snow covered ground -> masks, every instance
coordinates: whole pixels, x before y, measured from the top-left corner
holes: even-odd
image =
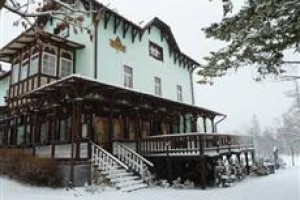
[[[228,188],[215,188],[206,190],[196,189],[189,190],[166,188],[158,188],[144,189],[139,191],[128,193],[123,193],[110,188],[106,190],[95,194],[87,193],[84,188],[79,188],[74,191],[67,191],[63,189],[54,190],[52,189],[27,186],[5,178],[0,178],[0,200],[57,200],[106,200],[142,200],[153,200],[157,199],[172,200],[182,200],[186,199],[209,200],[300,200],[300,160],[298,157],[297,161],[298,167],[289,167],[284,170],[279,170],[273,175],[262,177],[249,177],[245,180],[236,184],[235,186]]]

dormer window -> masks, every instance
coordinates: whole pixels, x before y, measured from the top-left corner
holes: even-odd
[[[65,77],[71,75],[73,72],[73,54],[71,52],[63,51],[62,50],[60,62],[60,67],[59,76],[61,77]]]
[[[163,48],[152,42],[149,42],[149,55],[154,58],[158,60],[163,61]]]
[[[42,71],[43,74],[51,76],[56,76],[56,60],[57,58],[56,53],[56,49],[52,47],[45,47],[43,53]]]
[[[33,49],[31,54],[30,61],[30,65],[29,76],[31,76],[37,73],[38,73],[39,63],[39,52],[38,48],[34,48],[36,49]]]

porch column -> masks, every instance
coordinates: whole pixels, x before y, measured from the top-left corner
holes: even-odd
[[[204,145],[203,136],[199,136],[198,138],[199,142],[199,146],[200,160],[198,161],[200,161],[199,165],[200,163],[201,181],[201,185],[202,189],[206,189],[207,185],[207,178],[206,161],[206,157],[204,155]]]
[[[39,110],[35,109],[37,110],[34,110],[34,120],[33,127],[33,131],[31,137],[32,137],[31,141],[32,139],[33,155],[35,155],[36,151],[36,141],[39,129],[38,124],[39,124],[38,121],[39,120],[38,117]]]
[[[187,133],[187,128],[186,121],[187,123],[186,115],[184,114],[182,115],[183,119],[183,132],[186,133]]]
[[[203,120],[203,124],[204,132],[207,133],[207,128],[206,117],[202,117]]]
[[[215,130],[214,122],[214,118],[212,117],[209,119],[211,120],[212,132],[213,133],[217,132]]]
[[[76,160],[79,160],[80,156],[80,145],[82,137],[81,130],[82,132],[82,122],[81,124],[82,118],[82,100],[79,100],[76,104],[76,116],[75,120],[76,119],[75,123],[76,131],[76,137],[75,141],[76,145]]]
[[[113,116],[114,112],[113,114],[113,105],[111,105],[109,110],[108,119],[108,139],[110,144],[107,150],[110,152],[112,151],[112,143],[114,132]]]
[[[247,150],[244,154],[245,155],[246,167],[247,175],[251,174],[250,173],[249,159],[249,155]]]
[[[56,138],[57,133],[56,135],[57,127],[57,108],[55,105],[54,109],[52,126],[51,129],[52,127],[51,132],[51,139],[50,144],[52,145],[51,150],[51,157],[54,158],[55,156],[55,144],[56,140],[57,136]]]
[[[197,132],[197,127],[198,115],[193,115],[192,120],[192,132]]]

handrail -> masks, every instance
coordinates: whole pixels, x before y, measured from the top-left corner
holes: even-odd
[[[110,153],[108,152],[104,149],[92,142],[91,141],[92,146],[93,146],[99,150],[107,156],[116,163],[122,167],[127,170],[129,169],[128,166],[127,166],[123,163]]]
[[[175,133],[163,135],[149,136],[144,139],[159,138],[173,137],[186,136],[203,136],[201,135],[206,136],[229,136],[236,137],[234,136],[239,137],[247,137],[251,138],[253,136],[247,135],[240,135],[226,134],[222,133],[224,134],[216,133],[204,133],[196,132],[193,132],[189,133]]]
[[[128,151],[133,154],[144,162],[149,166],[154,167],[154,164],[142,156],[136,152],[129,148],[125,145],[121,143],[117,142],[115,142],[115,144],[120,145],[120,146]]]

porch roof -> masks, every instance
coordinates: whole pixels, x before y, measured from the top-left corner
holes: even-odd
[[[0,50],[0,61],[6,62],[9,63],[13,57],[17,55],[18,52],[22,51],[25,47],[34,42],[41,36],[43,40],[51,41],[56,43],[63,44],[69,47],[74,48],[82,48],[85,46],[84,45],[70,41],[50,33],[44,32],[40,33],[36,31],[31,28],[22,33],[17,37],[10,42],[1,49]]]
[[[21,96],[21,98],[32,98],[30,99],[48,98],[50,94],[50,96],[62,96],[62,94],[64,99],[68,95],[72,96],[72,98],[81,98],[85,99],[88,95],[101,93],[110,94],[122,94],[125,99],[131,99],[132,102],[137,103],[141,103],[142,102],[151,104],[155,106],[166,108],[167,107],[166,111],[177,111],[200,115],[203,115],[211,117],[220,116],[225,116],[224,114],[201,107],[179,102],[149,94],[143,93],[137,90],[124,88],[107,84],[97,80],[75,74],[72,75],[45,85],[41,87],[31,91]],[[65,91],[66,87],[70,91],[77,93],[76,96]],[[73,90],[75,86],[79,90]],[[136,103],[133,107],[137,107]],[[109,98],[108,101],[112,101]]]

